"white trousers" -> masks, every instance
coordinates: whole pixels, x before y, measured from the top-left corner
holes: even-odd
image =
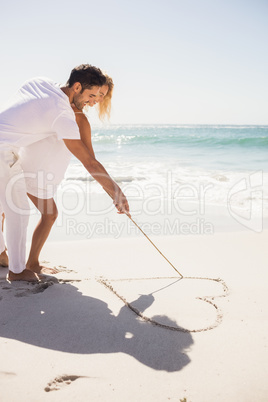
[[[18,159],[19,159],[16,148],[8,147],[0,147],[0,200],[2,212],[4,212],[6,218],[5,222],[6,226],[6,243],[8,251],[9,261],[9,270],[15,273],[20,273],[25,269],[26,257],[26,237],[29,218],[29,206],[24,178],[22,169]],[[1,229],[1,234],[0,247],[5,247],[2,231]]]
[[[5,244],[3,234],[1,230],[2,228],[3,216],[3,212],[2,207],[0,202],[0,255],[4,250],[5,252]]]

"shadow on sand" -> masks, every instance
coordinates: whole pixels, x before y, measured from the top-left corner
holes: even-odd
[[[194,343],[190,333],[175,332],[154,326],[149,323],[142,321],[124,305],[116,317],[106,303],[96,298],[84,295],[72,284],[54,284],[48,287],[37,285],[30,285],[26,288],[20,284],[10,285],[1,281],[0,287],[2,298],[0,302],[0,336],[40,347],[63,352],[81,354],[89,354],[124,353],[132,356],[143,364],[153,369],[171,372],[179,371],[191,361],[186,353],[188,348]],[[135,306],[142,312],[154,302],[153,295],[139,297],[135,302]],[[177,325],[166,316],[165,321],[171,325]]]

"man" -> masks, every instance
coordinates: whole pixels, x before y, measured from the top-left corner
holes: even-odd
[[[71,104],[73,103],[77,109],[82,110],[87,104],[93,105],[99,93],[100,88],[107,80],[98,68],[88,65],[82,65],[73,69],[66,85],[61,88],[48,79],[36,78],[25,83],[5,110],[0,113],[0,202],[6,217],[6,224],[7,246],[9,254],[9,268],[8,279],[12,281],[17,280],[38,281],[39,277],[36,273],[25,267],[26,240],[26,233],[29,216],[29,209],[24,178],[18,155],[19,147],[25,147],[49,137],[56,137],[63,140],[68,150],[79,159],[86,169],[101,185],[112,198],[119,213],[129,214],[129,207],[126,198],[117,184],[113,181],[104,168],[92,155],[81,140],[79,131]],[[5,250],[0,248],[0,254]]]

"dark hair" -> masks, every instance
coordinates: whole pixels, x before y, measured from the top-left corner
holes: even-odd
[[[87,64],[83,64],[76,67],[72,70],[69,78],[66,85],[71,88],[76,82],[80,83],[82,87],[82,91],[85,89],[90,89],[94,86],[99,86],[99,87],[105,84],[106,82],[106,77],[105,77],[100,69],[94,66]]]

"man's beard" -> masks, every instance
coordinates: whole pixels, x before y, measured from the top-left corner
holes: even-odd
[[[82,96],[81,93],[81,91],[78,95],[74,96],[73,101],[73,102],[77,109],[82,110],[84,108],[85,104],[85,102],[83,101],[81,101]]]

